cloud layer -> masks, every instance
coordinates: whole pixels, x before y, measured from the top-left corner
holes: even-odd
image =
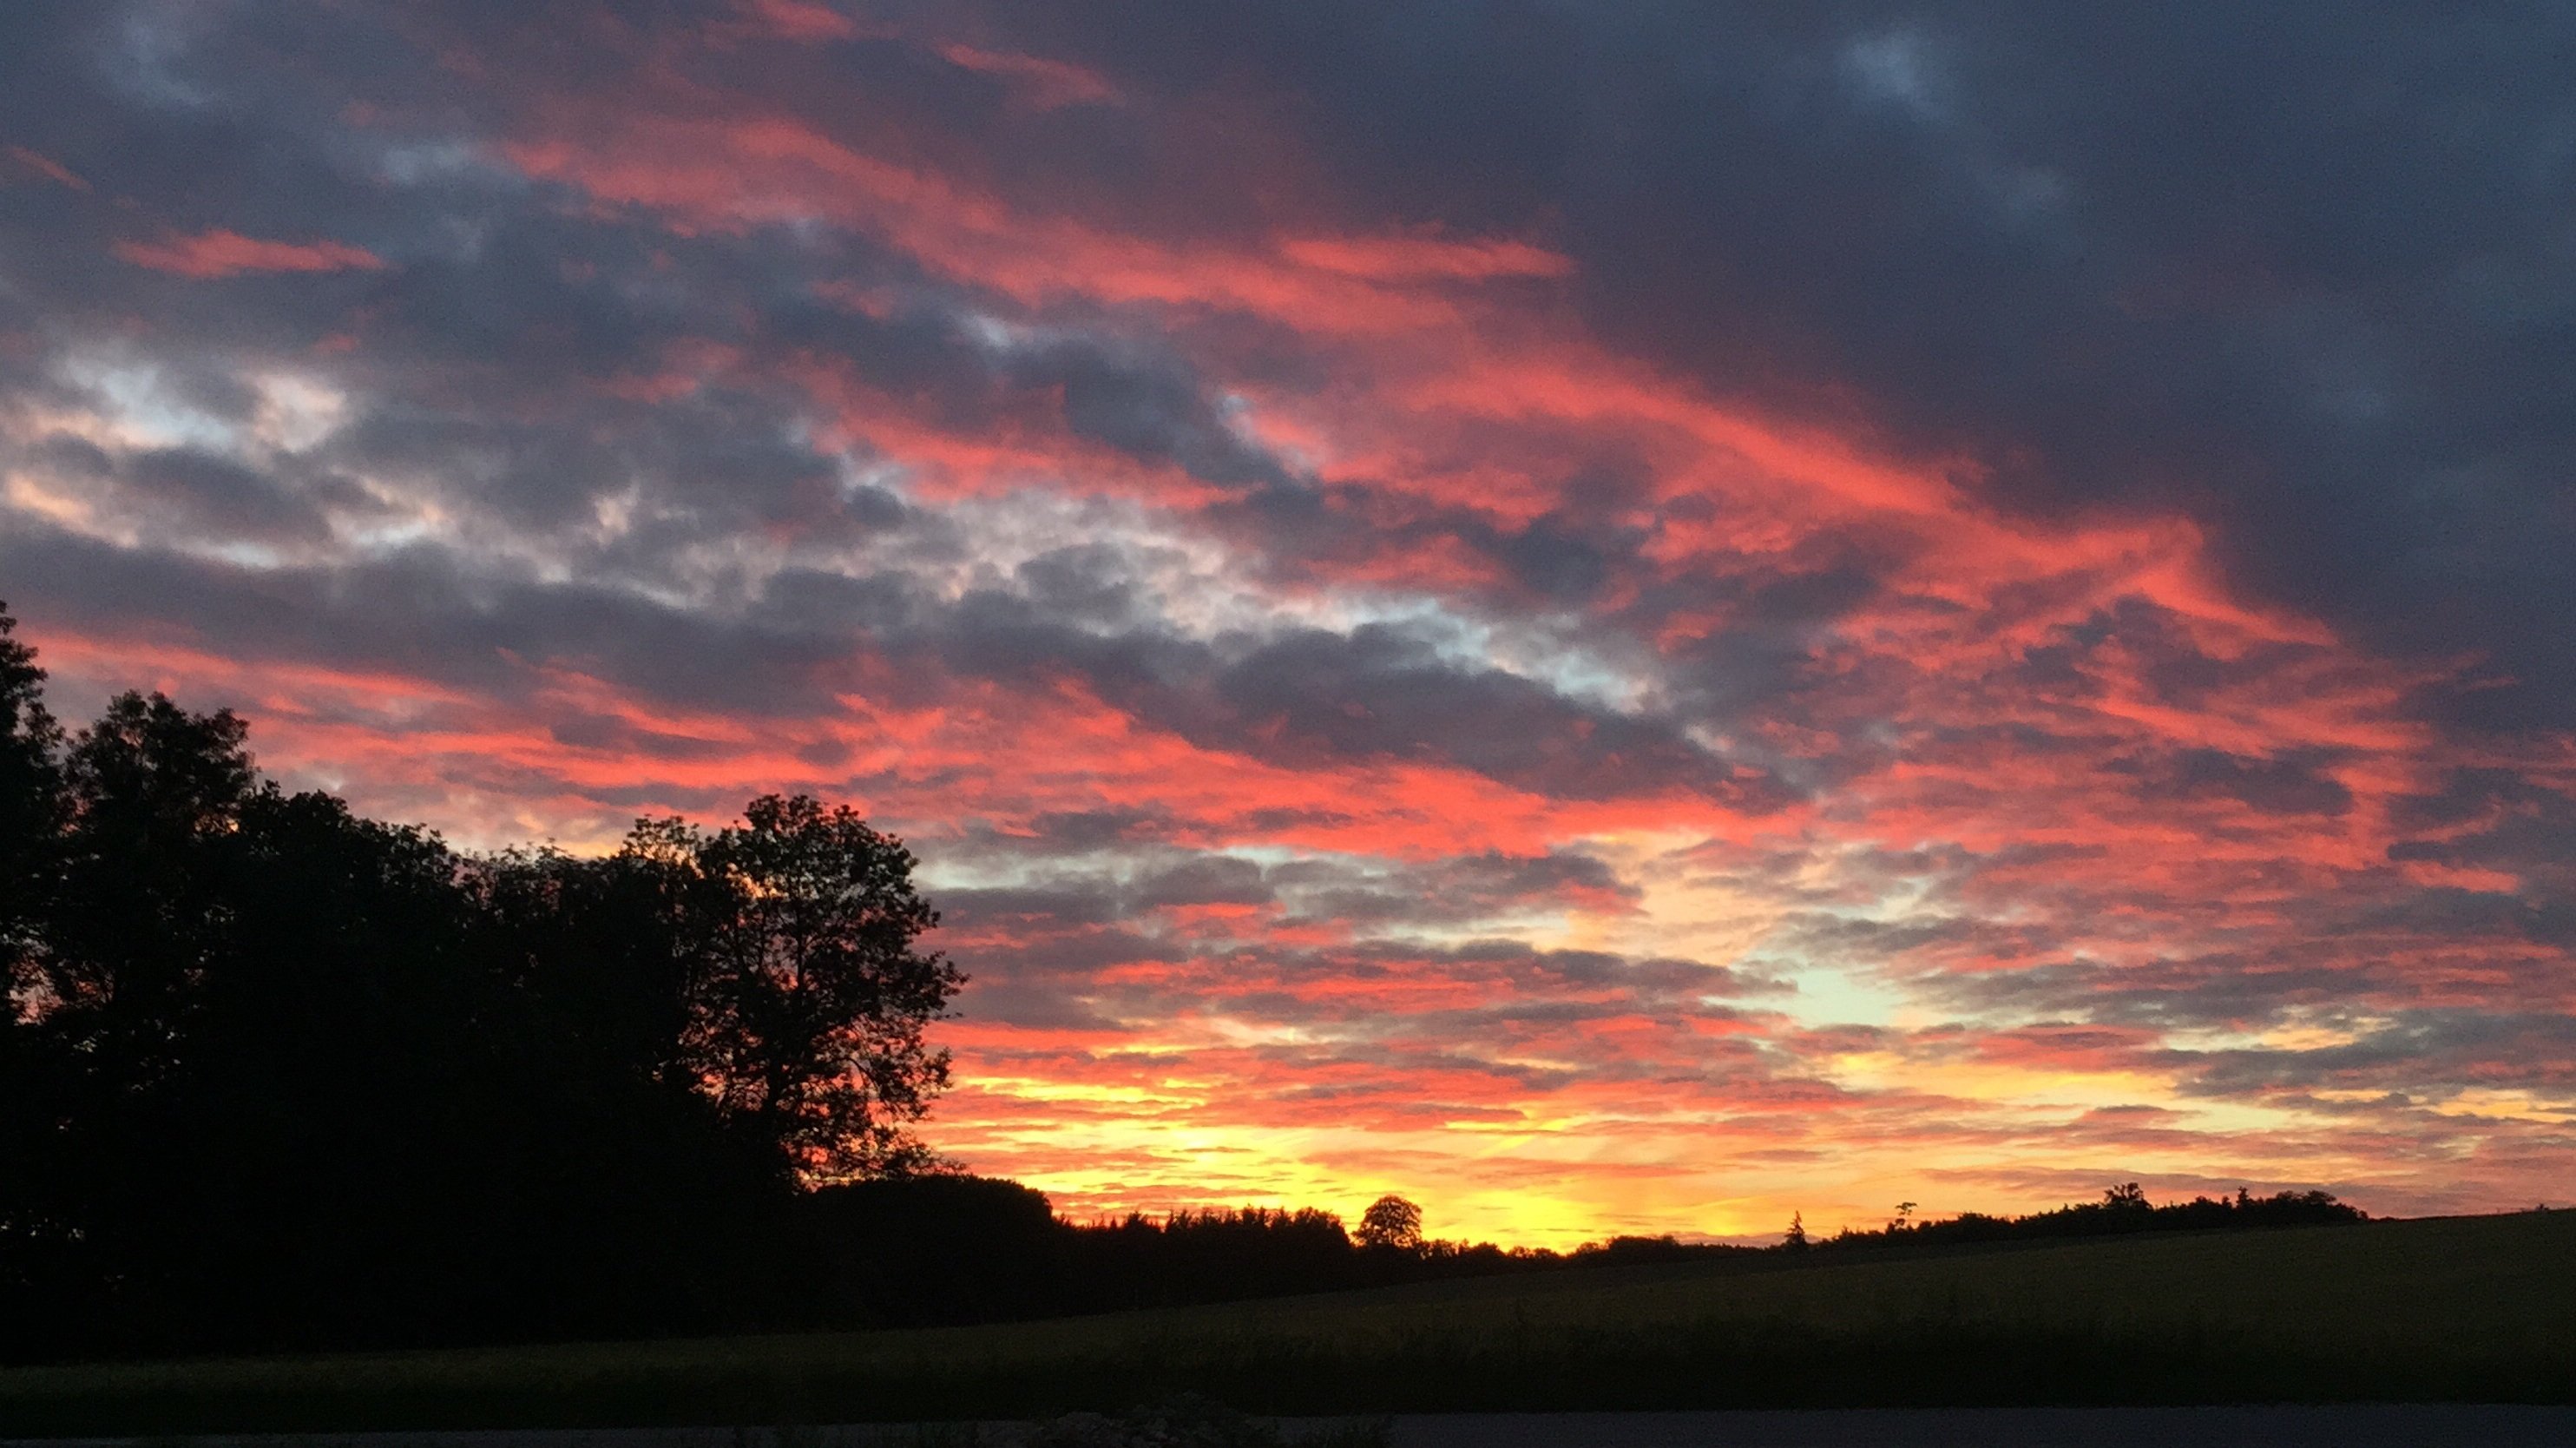
[[[2381,1212],[2513,1206],[2561,1196],[2576,1129],[2576,671],[2568,651],[2576,295],[2563,214],[2576,130],[2545,17],[2282,16],[2213,5],[2112,22],[2045,7],[1515,7],[480,3],[241,5],[19,5],[0,18],[0,584],[75,710],[138,682],[249,713],[267,767],[471,842],[608,842],[640,811],[719,815],[773,787],[846,797],[920,851],[970,985],[936,1144],[1086,1210],[1414,1194],[1438,1231],[1555,1241],[1627,1229],[1751,1233],[1886,1213],[2041,1206],[2134,1176],[2162,1190],[2325,1185]]]

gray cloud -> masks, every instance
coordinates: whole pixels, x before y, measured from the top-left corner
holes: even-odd
[[[2576,612],[2576,519],[2558,502],[2572,461],[2566,404],[2576,379],[2576,295],[2562,252],[2575,106],[2556,77],[2572,22],[2549,10],[2299,9],[2198,4],[2116,16],[2052,5],[1428,8],[1342,4],[1200,8],[1142,0],[1065,12],[999,0],[978,8],[1049,53],[1076,55],[1134,87],[1186,94],[1217,67],[1294,95],[1301,135],[1378,216],[1480,231],[1546,232],[1578,259],[1590,318],[1609,335],[1689,368],[1725,392],[1874,426],[1910,445],[1982,458],[1994,496],[2027,509],[2180,504],[2208,519],[2236,576],[2382,646],[2440,656],[2475,650],[2520,686],[2455,697],[2451,711],[2498,724],[2560,717],[2576,691],[2576,666],[2538,622]]]

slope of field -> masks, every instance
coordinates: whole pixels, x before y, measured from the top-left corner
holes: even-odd
[[[1015,1416],[1129,1404],[1188,1389],[1265,1413],[1722,1407],[2297,1401],[2576,1401],[2576,1211],[2273,1231],[2128,1238],[1909,1260],[1781,1259],[1563,1273],[966,1329],[23,1369],[0,1372],[0,1435],[272,1429],[843,1422]]]

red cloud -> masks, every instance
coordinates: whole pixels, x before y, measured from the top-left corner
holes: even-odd
[[[1243,312],[1307,330],[1376,336],[1456,318],[1458,303],[1410,282],[1529,274],[1546,254],[1512,243],[1353,242],[1342,247],[1308,238],[1272,246],[1173,244],[1023,208],[962,178],[871,154],[801,119],[756,110],[734,118],[621,120],[609,128],[586,116],[503,147],[505,157],[532,176],[574,184],[601,200],[654,208],[690,228],[731,229],[820,218],[875,236],[912,253],[936,272],[993,289],[1033,306],[1079,299]]]
[[[217,229],[193,235],[172,235],[153,242],[118,241],[110,248],[117,257],[134,265],[199,279],[268,272],[309,273],[351,269],[379,270],[387,263],[368,250],[331,240],[301,243],[251,238],[229,230]]]
[[[858,26],[848,16],[816,0],[744,0],[743,9],[773,33],[787,39],[802,41],[842,39],[858,34]]]
[[[86,192],[91,189],[89,182],[52,158],[23,146],[11,145],[6,147],[5,154],[26,168],[72,190]]]
[[[1481,280],[1512,277],[1549,278],[1567,276],[1573,269],[1569,258],[1517,240],[1451,240],[1433,236],[1411,237],[1292,238],[1280,244],[1280,253],[1299,264],[1380,281],[1427,279]]]
[[[955,42],[939,45],[936,52],[952,64],[967,70],[1001,77],[1021,88],[1031,104],[1043,109],[1078,104],[1112,102],[1119,98],[1116,89],[1098,73],[1078,65],[1042,57],[986,50]]]

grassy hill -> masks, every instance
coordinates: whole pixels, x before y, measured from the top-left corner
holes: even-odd
[[[2138,1237],[1913,1258],[1780,1257],[1488,1279],[1207,1307],[961,1329],[0,1370],[0,1435],[435,1426],[741,1424],[997,1417],[1126,1405],[1187,1388],[1268,1413],[1535,1409],[2266,1401],[2576,1401],[2576,1211],[2300,1229]]]

